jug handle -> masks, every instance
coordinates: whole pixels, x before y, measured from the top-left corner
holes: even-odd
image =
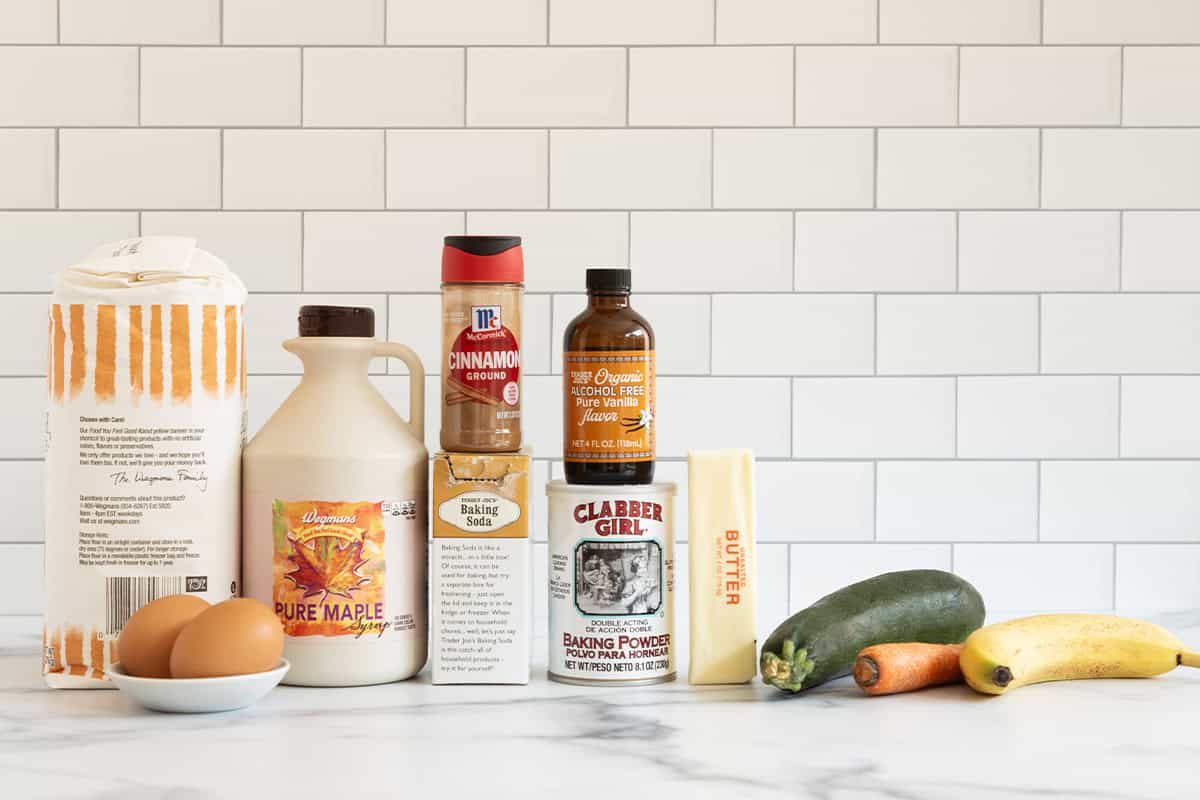
[[[408,424],[418,441],[424,443],[424,392],[425,374],[421,361],[415,352],[406,346],[397,343],[382,341],[375,343],[373,355],[381,357],[391,357],[399,359],[405,363],[410,372],[410,413]]]

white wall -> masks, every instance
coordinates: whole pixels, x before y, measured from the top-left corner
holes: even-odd
[[[436,366],[439,237],[460,232],[525,234],[528,260],[528,426],[543,478],[559,450],[558,349],[563,324],[579,308],[584,266],[630,264],[642,308],[659,333],[662,475],[681,481],[687,446],[750,445],[758,452],[765,619],[875,571],[922,565],[952,568],[976,581],[996,608],[1200,606],[1200,164],[1200,45],[1200,3],[1188,0],[547,0],[177,0],[0,0],[0,337],[0,508],[0,614],[40,609],[40,414],[43,401],[44,305],[52,273],[99,242],[139,233],[190,232],[229,261],[250,285],[251,419],[257,426],[295,383],[296,362],[278,349],[304,300],[374,304],[391,333]],[[406,378],[381,373],[377,382],[399,400]]]

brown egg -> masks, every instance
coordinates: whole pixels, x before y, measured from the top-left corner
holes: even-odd
[[[170,672],[172,678],[201,678],[248,674],[267,671],[276,667],[282,654],[284,641],[282,625],[271,609],[257,600],[246,598],[233,598],[213,606],[194,618],[179,634],[170,657]]]
[[[184,627],[200,614],[211,607],[207,601],[194,595],[178,594],[157,599],[139,609],[127,621],[118,639],[117,655],[122,666],[127,673],[136,677],[171,678],[170,657],[175,641]]]

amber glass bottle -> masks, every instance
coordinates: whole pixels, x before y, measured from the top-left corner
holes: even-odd
[[[648,484],[653,481],[655,449],[655,365],[654,334],[648,322],[630,306],[631,272],[627,269],[588,269],[587,274],[588,307],[568,324],[564,336],[564,471],[568,484]]]

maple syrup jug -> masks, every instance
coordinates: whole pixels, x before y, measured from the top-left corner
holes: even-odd
[[[299,315],[299,336],[282,345],[301,359],[305,368],[301,382],[243,452],[243,593],[273,607],[286,633],[284,657],[292,663],[284,683],[314,686],[353,686],[403,680],[419,672],[427,659],[427,451],[423,444],[424,371],[418,357],[407,346],[374,340],[374,313],[370,308],[303,306]],[[410,417],[406,422],[367,379],[372,357],[394,357],[404,361],[410,372]]]

